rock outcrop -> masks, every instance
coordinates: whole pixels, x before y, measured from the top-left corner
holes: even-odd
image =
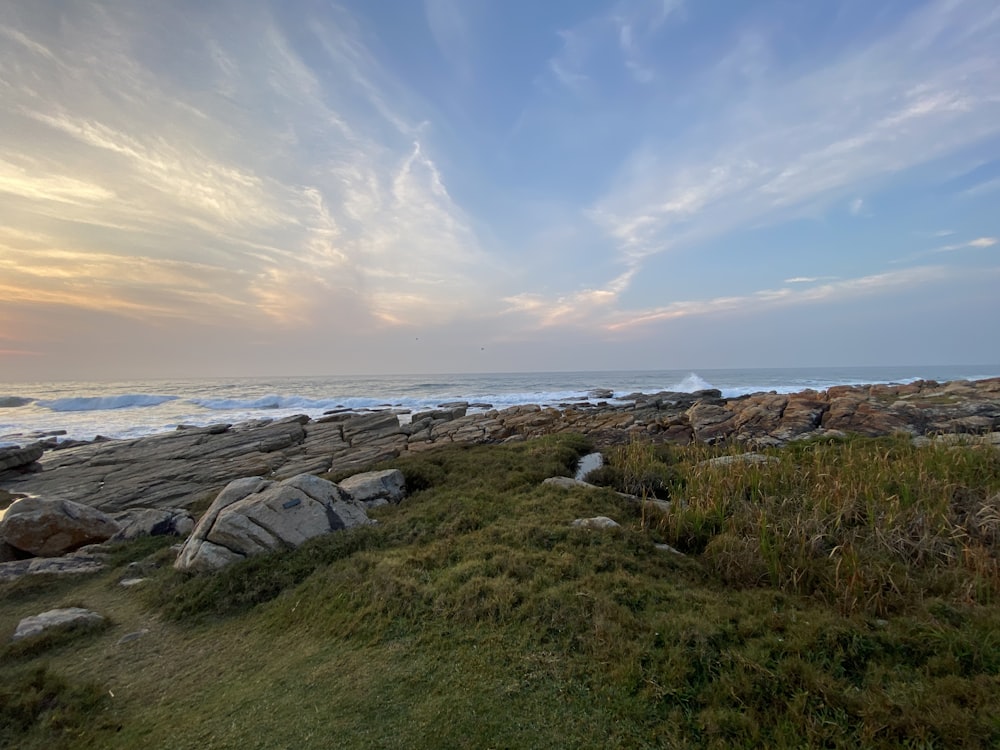
[[[181,509],[134,508],[114,514],[114,518],[121,528],[111,537],[111,541],[128,541],[144,536],[172,536],[187,537],[194,528],[195,521],[190,512]]]
[[[370,523],[363,505],[354,501],[334,484],[315,476],[303,474],[278,482],[253,477],[236,480],[225,487],[199,522],[178,556],[175,567],[184,571],[215,570],[257,554],[297,547],[312,537]]]
[[[625,404],[579,402],[556,408],[527,405],[471,412],[472,405],[458,404],[414,414],[411,423],[401,424],[395,412],[335,413],[314,420],[300,416],[272,422],[264,420],[233,426],[225,424],[193,428],[132,440],[100,442],[45,452],[37,462],[42,470],[36,474],[11,470],[0,476],[0,488],[34,495],[61,497],[112,512],[138,507],[188,508],[214,495],[231,480],[254,475],[278,481],[300,474],[340,473],[404,455],[454,443],[501,443],[561,432],[586,433],[598,445],[623,444],[636,437],[655,442],[733,441],[751,448],[774,446],[811,436],[846,434],[879,435],[900,431],[916,436],[943,434],[980,434],[1000,430],[1000,377],[974,382],[939,383],[927,380],[903,385],[846,386],[788,395],[767,392],[725,399],[717,389],[685,393],[630,394]]]
[[[0,475],[10,471],[29,471],[41,467],[36,467],[36,463],[43,455],[46,446],[39,443],[35,443],[24,447],[17,446],[0,448]]]
[[[368,472],[354,475],[343,480],[338,483],[339,488],[353,499],[369,508],[376,507],[387,504],[398,504],[405,497],[405,479],[403,473],[396,469]]]
[[[119,524],[110,516],[94,508],[67,500],[26,497],[15,501],[7,510],[0,525],[0,539],[12,547],[35,556],[48,557],[61,555],[87,545],[106,541],[120,530]]]

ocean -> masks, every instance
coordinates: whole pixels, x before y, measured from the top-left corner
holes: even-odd
[[[396,410],[405,422],[407,413],[457,401],[500,409],[521,404],[555,405],[594,398],[591,393],[599,388],[613,392],[612,403],[633,392],[687,391],[718,387],[726,397],[764,391],[788,393],[809,389],[823,390],[834,385],[968,379],[972,380],[1000,376],[1000,365],[957,366],[751,369],[518,373],[149,380],[113,382],[71,382],[0,383],[0,446],[23,444],[55,434],[58,439],[90,440],[99,435],[111,438],[132,438],[174,429],[180,424],[201,426],[304,414],[315,417],[332,410]]]

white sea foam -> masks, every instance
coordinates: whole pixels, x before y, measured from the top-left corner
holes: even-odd
[[[41,400],[35,401],[35,405],[57,412],[97,411],[119,409],[152,407],[176,400],[176,396],[131,393],[111,396],[81,397],[71,397],[48,400]]]
[[[682,380],[666,390],[679,392],[692,393],[701,390],[713,389],[715,386],[702,378],[697,374],[692,372]]]

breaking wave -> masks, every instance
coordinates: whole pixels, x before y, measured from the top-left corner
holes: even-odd
[[[136,408],[154,407],[177,399],[177,396],[156,395],[148,394],[122,394],[113,396],[61,398],[57,399],[35,401],[36,405],[57,412],[97,411]]]

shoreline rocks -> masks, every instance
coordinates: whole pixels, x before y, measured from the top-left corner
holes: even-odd
[[[718,390],[681,393],[631,394],[619,404],[580,402],[557,408],[526,405],[472,412],[462,403],[414,414],[408,422],[392,411],[339,412],[314,419],[301,415],[281,420],[187,428],[142,438],[91,443],[45,452],[23,467],[37,465],[42,470],[31,473],[9,470],[0,475],[0,488],[8,492],[62,498],[113,513],[135,508],[187,509],[201,505],[231,481],[254,475],[276,482],[302,474],[340,473],[447,444],[505,443],[564,431],[587,434],[597,446],[621,445],[636,436],[655,442],[679,443],[735,441],[753,450],[814,436],[849,434],[876,436],[902,431],[915,437],[948,434],[980,434],[1000,431],[1000,378],[975,381],[922,381],[901,385],[857,385],[791,394],[759,393],[725,399]]]

